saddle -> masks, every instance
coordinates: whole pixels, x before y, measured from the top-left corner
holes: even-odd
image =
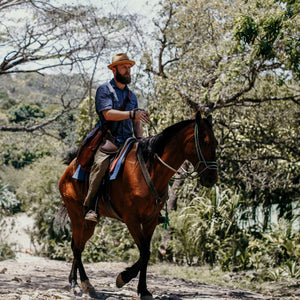
[[[117,178],[117,177],[120,172],[121,168],[124,163],[127,156],[133,145],[133,144],[136,140],[135,138],[131,137],[126,140],[124,144],[120,149],[115,156],[112,156],[110,163],[109,171],[107,172],[109,180],[113,180]],[[83,167],[79,164],[72,178],[76,179],[80,181],[89,181],[90,168],[91,166],[87,169]]]

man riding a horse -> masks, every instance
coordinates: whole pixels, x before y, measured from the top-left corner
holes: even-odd
[[[82,262],[82,253],[87,242],[93,234],[97,223],[98,216],[118,219],[126,225],[139,250],[139,257],[137,261],[118,275],[116,281],[116,285],[119,289],[139,275],[137,291],[142,300],[153,300],[152,294],[147,287],[147,269],[150,256],[150,246],[152,237],[156,227],[160,220],[160,212],[167,200],[169,181],[187,159],[194,167],[193,177],[197,177],[202,186],[211,187],[217,182],[218,178],[216,155],[217,141],[214,135],[211,115],[204,119],[198,110],[194,118],[179,122],[165,129],[159,134],[142,139],[142,131],[141,122],[150,123],[149,113],[142,110],[137,110],[137,101],[135,95],[128,89],[127,85],[130,81],[130,68],[134,65],[134,61],[128,59],[127,54],[119,54],[113,57],[112,64],[108,66],[114,72],[114,78],[108,83],[99,87],[96,97],[96,108],[100,118],[97,134],[90,134],[85,141],[90,141],[89,137],[93,137],[90,148],[84,148],[85,142],[80,148],[76,158],[72,160],[59,181],[59,188],[63,202],[61,213],[66,211],[71,221],[72,233],[72,241],[71,245],[74,257],[69,277],[71,288],[75,291],[78,286],[77,279],[77,273],[79,273],[83,292],[92,296],[97,294],[89,280]],[[115,179],[107,182],[109,202],[99,196],[99,185],[108,167],[110,153],[114,152],[114,147],[119,147],[134,134],[137,139],[133,143],[122,166],[122,170]],[[91,171],[89,185],[85,182],[74,177],[79,167]],[[104,134],[97,140],[103,143],[92,143],[99,132]],[[84,205],[91,210],[83,218],[84,212],[83,199],[85,199]],[[93,161],[89,159],[84,160],[81,158],[92,157],[95,162],[86,164],[81,163]],[[81,149],[91,149],[91,156]]]
[[[99,119],[97,126],[104,127],[105,125],[109,129],[111,136],[108,140],[112,141],[118,148],[130,137],[134,134],[137,140],[142,139],[143,131],[141,122],[150,123],[149,112],[142,110],[138,110],[138,104],[136,95],[126,86],[131,82],[131,68],[136,63],[129,59],[125,53],[120,53],[112,56],[112,62],[108,67],[114,73],[114,78],[108,83],[101,85],[97,90],[95,100],[96,109]],[[105,149],[100,145],[95,155],[89,178],[89,187],[87,195],[84,202],[84,206],[86,209],[85,219],[96,223],[98,219],[96,197],[101,182],[109,166],[110,154],[109,149]]]

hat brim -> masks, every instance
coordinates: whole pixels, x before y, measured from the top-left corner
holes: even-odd
[[[121,61],[115,62],[109,65],[108,66],[109,69],[111,69],[116,66],[119,65],[128,63],[129,64],[132,66],[136,65],[135,64],[135,61],[129,60],[123,60]]]

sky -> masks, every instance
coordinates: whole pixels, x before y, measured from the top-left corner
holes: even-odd
[[[159,0],[117,0],[113,1],[105,0],[52,0],[53,2],[58,4],[79,5],[91,4],[92,5],[98,5],[102,7],[106,7],[110,10],[113,7],[117,8],[119,12],[122,11],[132,14],[137,13],[142,14],[148,17],[151,16],[152,12],[152,7],[159,2],[157,1]]]
[[[145,22],[147,24],[146,29],[153,24],[151,21],[155,14],[155,8],[157,8],[158,0],[50,0],[50,3],[56,6],[65,5],[91,5],[99,7],[108,13],[122,13],[131,15],[138,14],[143,16],[143,23]],[[20,25],[24,20],[24,9],[11,9],[12,20],[9,21],[10,17],[6,19],[6,24],[10,24],[7,22],[15,22],[15,18],[19,19]],[[111,77],[111,72],[106,68],[107,60],[104,65],[104,62],[100,68],[102,76],[100,78],[105,81]],[[0,57],[7,54],[7,50],[3,52],[0,44]],[[132,72],[134,77],[135,72],[137,72],[136,68],[133,68]],[[123,51],[120,49],[121,53]],[[48,71],[51,72],[51,70]]]

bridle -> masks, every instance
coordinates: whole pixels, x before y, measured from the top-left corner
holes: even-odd
[[[209,170],[216,170],[218,169],[217,162],[215,161],[207,161],[204,156],[201,149],[199,141],[198,126],[197,122],[195,122],[195,126],[194,130],[195,134],[194,135],[195,141],[195,145],[198,158],[198,161],[194,167],[194,171],[190,172],[181,167],[179,168],[184,172],[182,173],[175,169],[162,160],[157,154],[155,154],[155,158],[156,158],[165,166],[177,174],[182,175],[186,178],[190,178],[193,179],[199,176],[208,169]],[[202,163],[204,164],[204,168],[199,174],[197,171],[199,167]],[[174,178],[175,180],[178,179],[182,179],[182,177],[180,178]],[[193,175],[196,171],[198,173],[194,175]]]

